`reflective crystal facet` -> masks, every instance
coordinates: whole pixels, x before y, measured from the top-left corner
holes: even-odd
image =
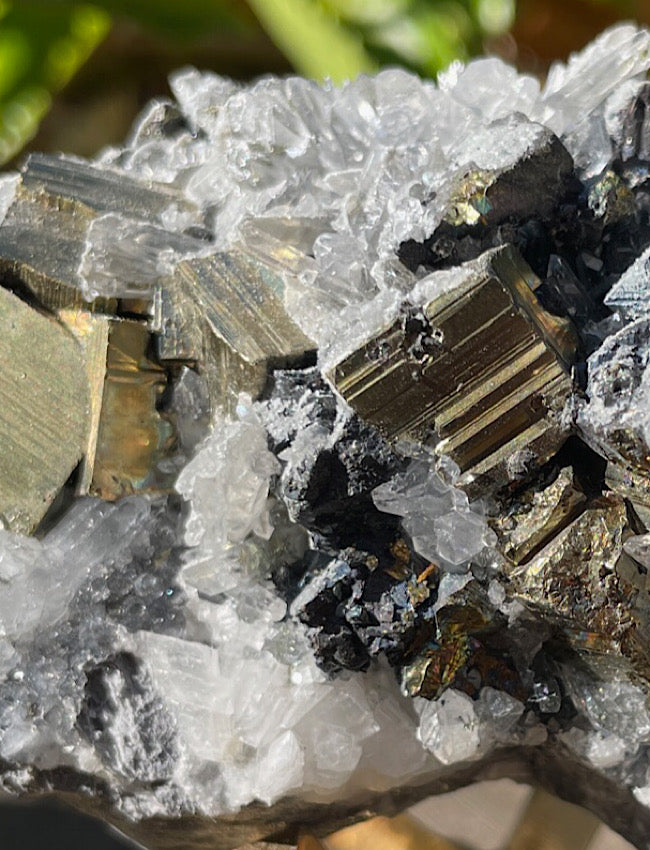
[[[37,313],[5,289],[0,288],[0,398],[0,424],[3,448],[0,454],[0,518],[11,530],[27,533],[33,531],[82,457],[90,423],[90,407],[89,390],[83,355],[74,338],[53,320]]]
[[[561,414],[572,387],[566,364],[572,353],[570,333],[543,311],[532,293],[538,282],[513,249],[507,248],[490,254],[463,268],[453,281],[431,277],[424,289],[431,297],[423,306],[406,311],[390,326],[339,363],[332,372],[332,380],[347,402],[363,417],[390,438],[416,440],[455,461],[462,471],[458,484],[474,495],[517,478],[516,457],[527,453],[541,464],[557,450],[568,433]]]

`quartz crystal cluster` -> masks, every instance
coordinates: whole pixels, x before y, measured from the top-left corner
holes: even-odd
[[[0,786],[25,796],[51,790],[121,826],[151,848],[234,847],[263,839],[291,843],[301,826],[323,831],[391,800],[397,806],[487,774],[526,776],[594,809],[640,847],[650,847],[650,96],[650,32],[622,24],[552,71],[544,86],[493,58],[450,67],[434,84],[395,69],[338,86],[270,77],[246,86],[189,69],[170,80],[174,99],[151,103],[123,146],[88,161],[62,155],[30,155],[20,171],[0,178]]]

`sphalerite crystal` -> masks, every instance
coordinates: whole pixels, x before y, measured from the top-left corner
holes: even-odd
[[[151,848],[234,847],[261,840],[293,843],[301,826],[322,832],[371,810],[412,801],[486,774],[524,775],[592,808],[640,847],[650,847],[650,373],[650,125],[648,121],[650,33],[627,24],[608,31],[567,64],[553,67],[544,87],[493,58],[450,67],[435,84],[394,69],[338,87],[270,77],[248,86],[187,69],[171,78],[174,100],[152,103],[124,145],[89,161],[59,155],[30,155],[20,172],[0,178],[0,788],[24,795],[53,790],[114,822]]]

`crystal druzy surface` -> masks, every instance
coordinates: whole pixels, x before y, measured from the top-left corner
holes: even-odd
[[[650,299],[650,82],[650,33],[627,24],[609,31],[539,84],[494,58],[453,66],[432,83],[394,69],[338,87],[270,77],[248,86],[189,69],[172,77],[173,100],[150,104],[122,148],[106,150],[93,161],[36,154],[0,182],[0,517],[0,786],[13,794],[55,790],[116,822],[153,847],[233,847],[267,837],[289,842],[306,823],[323,830],[391,798],[397,805],[492,772],[531,777],[592,808],[640,846],[650,846]]]

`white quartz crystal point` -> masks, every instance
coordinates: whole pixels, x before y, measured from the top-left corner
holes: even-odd
[[[396,476],[373,490],[372,497],[375,505],[379,510],[403,517],[402,526],[411,539],[415,551],[451,572],[463,572],[468,570],[470,560],[483,549],[490,537],[489,530],[479,505],[470,505],[466,494],[440,475],[434,461],[418,459],[412,461],[406,471]]]
[[[650,710],[646,695],[642,689],[631,682],[623,679],[600,680],[584,669],[571,668],[564,666],[564,679],[570,696],[577,709],[582,712],[593,728],[604,733],[617,735],[631,746],[650,741]]]
[[[540,106],[532,115],[559,135],[566,134],[606,100],[609,95],[624,81],[644,73],[650,68],[650,32],[633,24],[624,23],[612,27],[604,32],[580,52],[572,55],[567,63],[555,63],[550,69],[542,94]]]
[[[237,411],[242,418],[234,422],[219,421],[180,474],[175,487],[191,507],[185,526],[185,541],[189,548],[184,557],[183,579],[200,592],[210,596],[240,587],[238,602],[242,617],[255,619],[253,608],[260,608],[273,619],[281,619],[287,609],[283,601],[257,585],[249,586],[241,573],[255,571],[259,556],[255,540],[268,540],[273,532],[270,514],[269,492],[271,477],[280,471],[280,464],[267,447],[267,435],[257,419],[249,399],[241,396]]]
[[[602,345],[588,359],[587,403],[579,404],[577,412],[577,424],[585,439],[597,448],[606,457],[629,464],[645,466],[650,443],[650,316],[645,316],[629,324],[605,339]]]
[[[614,767],[622,763],[628,754],[632,754],[638,748],[635,746],[629,747],[624,740],[614,733],[597,730],[586,730],[575,727],[559,735],[562,742],[581,757],[598,769],[606,769]]]
[[[0,596],[0,633],[4,636],[17,636],[24,629],[28,632],[36,626],[40,620],[45,600],[45,592],[51,568],[45,548],[39,540],[0,528],[0,580],[2,584],[2,592]]]
[[[160,130],[175,104],[157,103],[140,118],[123,154],[105,155],[104,160],[135,175],[180,187],[187,200],[210,212],[208,228],[212,250],[228,249],[244,238],[250,219],[305,221],[305,240],[299,240],[300,271],[286,269],[286,306],[294,319],[324,352],[346,334],[375,314],[375,326],[380,326],[390,294],[397,295],[405,283],[404,275],[393,275],[396,248],[406,239],[426,240],[444,217],[455,183],[471,168],[507,168],[548,132],[560,133],[573,154],[595,174],[611,156],[611,140],[605,121],[605,101],[619,86],[638,79],[648,68],[648,32],[625,23],[610,29],[565,65],[555,65],[541,94],[538,82],[493,57],[455,65],[439,76],[438,86],[394,68],[335,87],[297,78],[265,78],[248,87],[216,75],[185,68],[171,76],[171,87],[187,127],[178,122],[165,134]],[[110,257],[99,243],[96,251],[107,276],[120,257]],[[132,270],[142,279],[155,271],[150,261],[146,268]],[[179,219],[169,229],[179,232],[184,229]],[[364,318],[359,310],[375,304]]]
[[[644,251],[624,273],[605,296],[605,303],[613,310],[617,310],[626,320],[635,320],[650,314],[650,247]]]
[[[478,129],[470,138],[462,140],[454,154],[454,160],[465,169],[470,167],[490,172],[512,167],[530,152],[553,137],[547,128],[538,123],[532,122],[524,115],[511,112]]]
[[[265,431],[252,415],[246,420],[218,424],[179,476],[175,487],[191,504],[191,512],[186,525],[186,543],[193,546],[200,544],[203,550],[217,550],[229,543],[240,543],[252,532],[264,538],[270,537],[271,529],[268,513],[269,478],[280,470],[280,465],[268,448]]]
[[[286,731],[273,740],[256,765],[256,776],[254,788],[254,798],[269,804],[283,796],[300,789],[303,779],[304,752],[296,735],[291,731]]]
[[[481,722],[480,733],[482,747],[491,746],[496,743],[500,745],[511,744],[517,742],[516,728],[524,712],[524,707],[523,703],[505,692],[488,686],[481,689],[478,700],[475,705],[475,710]]]
[[[220,110],[230,96],[238,91],[239,87],[234,81],[210,72],[199,72],[196,68],[186,67],[173,73],[169,78],[170,87],[183,113],[191,123],[195,131],[202,130],[210,133],[214,127],[219,115]]]
[[[612,143],[614,127],[611,120],[611,98],[615,98],[619,90],[627,84],[641,81],[650,67],[650,36],[647,30],[628,24],[621,24],[607,30],[582,51],[572,57],[567,65],[557,64],[551,68],[542,96],[542,121],[559,135],[570,152],[579,171],[587,178],[599,174],[609,163],[613,153]]]
[[[466,65],[456,62],[438,75],[438,86],[441,91],[449,95],[450,101],[458,103],[457,112],[462,115],[462,107],[480,114],[485,121],[493,121],[509,116],[515,112],[529,116],[534,110],[540,97],[540,83],[535,77],[517,73],[516,69],[495,57],[475,59]],[[450,142],[457,146],[458,140],[450,136]]]
[[[420,715],[420,722],[417,735],[424,747],[442,763],[447,765],[471,759],[477,755],[480,746],[479,723],[471,698],[464,693],[449,689],[439,699],[430,701],[417,699],[417,709]]]
[[[638,132],[630,132],[629,122],[637,99],[647,97],[648,85],[645,74],[640,77],[635,77],[628,80],[615,89],[606,102],[604,108],[604,122],[609,137],[616,142],[621,158],[624,162],[631,160],[637,157],[644,160],[648,159],[650,140],[648,136],[648,124],[645,116]]]
[[[79,499],[42,541],[0,529],[0,579],[2,586],[0,597],[0,635],[26,640],[36,628],[48,629],[63,617],[78,589],[98,572],[111,565],[117,567],[128,560],[132,536],[149,511],[147,500],[133,497],[114,504],[95,499]]]
[[[411,699],[403,697],[395,687],[396,678],[393,671],[387,664],[377,666],[364,675],[367,687],[368,702],[372,709],[376,731],[364,740],[359,770],[367,773],[371,770],[374,777],[372,786],[378,790],[387,790],[396,783],[417,775],[430,764],[431,759],[417,737],[417,718]]]

